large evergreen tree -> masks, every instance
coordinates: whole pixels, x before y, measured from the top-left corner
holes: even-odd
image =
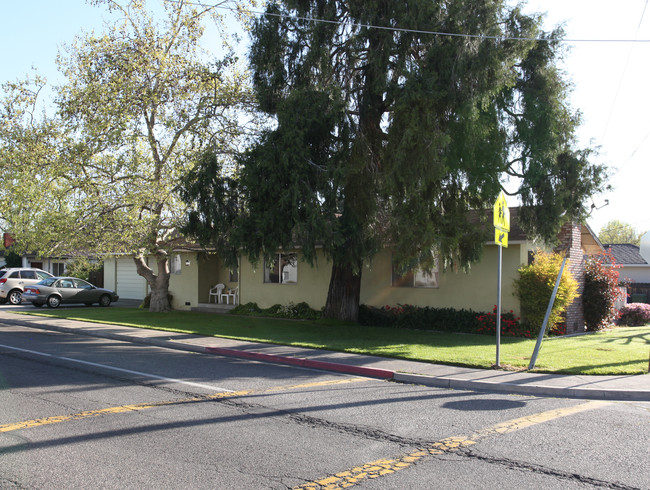
[[[583,200],[602,186],[602,168],[588,162],[589,152],[575,150],[573,136],[579,117],[566,105],[567,87],[556,67],[562,32],[541,33],[539,17],[531,17],[499,0],[412,0],[283,0],[270,3],[253,28],[250,60],[260,109],[276,122],[242,158],[237,200],[239,219],[232,219],[234,181],[209,183],[215,175],[198,169],[187,179],[188,199],[211,201],[207,194],[214,191],[222,205],[211,210],[199,205],[190,216],[189,232],[216,237],[227,233],[232,243],[255,260],[284,248],[299,246],[306,259],[313,262],[319,245],[333,265],[325,313],[330,317],[352,320],[357,318],[362,267],[382,246],[393,246],[398,262],[404,265],[416,258],[424,268],[438,258],[444,266],[465,266],[478,258],[485,239],[472,219],[472,210],[489,208],[504,185],[521,198],[521,221],[528,231],[546,238],[554,237],[563,221],[584,218]],[[229,218],[217,217],[218,209],[230,210]]]

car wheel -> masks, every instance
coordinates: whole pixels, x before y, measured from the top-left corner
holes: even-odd
[[[57,296],[53,295],[48,298],[47,303],[48,307],[53,308],[57,308],[60,304],[60,298]]]
[[[17,305],[21,304],[22,300],[22,293],[21,291],[16,289],[17,290],[13,290],[9,293],[8,298],[9,303],[13,305]]]
[[[111,303],[111,299],[109,295],[102,295],[99,300],[99,305],[103,307],[106,307],[110,306]]]

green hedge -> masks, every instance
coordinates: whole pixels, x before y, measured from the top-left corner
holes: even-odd
[[[359,324],[369,326],[382,326],[400,328],[472,333],[476,332],[479,326],[478,318],[479,313],[465,309],[458,310],[451,308],[418,307],[410,305],[399,305],[395,307],[386,306],[382,308],[360,305],[359,314]]]
[[[250,302],[248,303],[239,305],[231,310],[230,314],[246,316],[262,316],[278,318],[298,319],[315,320],[321,318],[322,315],[320,311],[313,310],[305,301],[297,304],[290,303],[286,305],[277,304],[265,309],[260,308],[256,303]]]

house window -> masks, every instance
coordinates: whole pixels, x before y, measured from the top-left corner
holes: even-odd
[[[435,266],[430,270],[423,269],[416,267],[410,269],[402,273],[401,274],[395,261],[393,261],[392,272],[392,286],[397,287],[434,288],[439,288],[438,279],[438,269],[437,260]]]
[[[65,264],[63,263],[54,262],[53,264],[52,262],[52,274],[55,276],[63,276],[65,273]]]
[[[294,284],[297,283],[297,254],[293,253],[287,254],[277,254],[272,257],[271,260],[265,260],[264,269],[264,283]]]
[[[238,278],[238,269],[234,269],[229,271],[229,282],[233,283],[237,283],[239,281]]]
[[[177,254],[171,257],[173,258],[170,261],[170,273],[173,274],[180,274],[182,269],[181,254]]]

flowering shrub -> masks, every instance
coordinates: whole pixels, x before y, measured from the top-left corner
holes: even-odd
[[[519,322],[521,318],[517,317],[515,318],[513,310],[510,310],[509,312],[501,314],[501,336],[523,337],[530,338],[532,335],[530,330],[522,327]],[[495,305],[492,312],[482,314],[477,317],[478,325],[475,333],[489,335],[496,335],[497,313],[497,306]]]
[[[529,265],[520,267],[518,271],[519,276],[514,282],[514,292],[520,301],[523,322],[535,337],[540,331],[563,259],[562,255],[536,250],[534,262]],[[565,266],[548,322],[548,331],[552,334],[559,330],[557,326],[564,321],[563,315],[569,305],[577,296],[578,283]]]
[[[553,325],[548,331],[548,335],[553,336],[557,336],[566,335],[567,331],[566,323],[564,322],[560,322],[560,323]]]
[[[618,287],[619,275],[615,259],[611,253],[603,253],[587,257],[585,261],[585,282],[583,294],[583,305],[585,322],[588,331],[597,331],[607,326],[616,320],[620,314],[614,306],[620,294]]]
[[[620,310],[620,316],[618,323],[622,325],[635,326],[641,326],[650,323],[650,304],[642,303],[628,303]]]

